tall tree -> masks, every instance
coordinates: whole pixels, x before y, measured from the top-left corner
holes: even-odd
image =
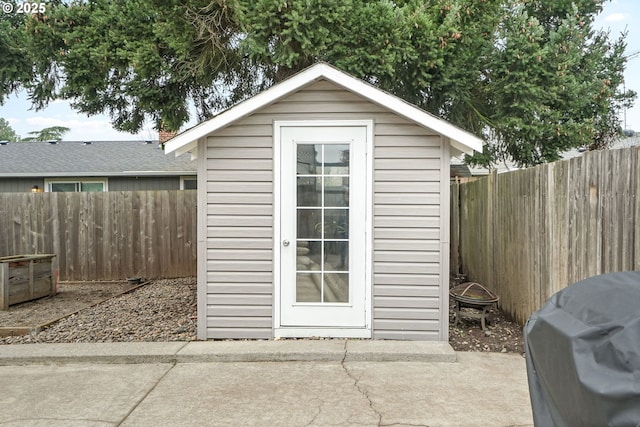
[[[514,2],[509,9],[509,13],[498,27],[496,48],[488,59],[486,78],[487,92],[493,99],[486,112],[488,126],[485,133],[489,142],[485,152],[493,161],[512,160],[522,167],[559,159],[562,152],[581,146],[586,146],[592,149],[606,148],[620,133],[621,125],[619,112],[631,103],[634,93],[618,91],[623,81],[625,43],[623,38],[611,42],[607,33],[594,31],[592,27],[594,16],[600,9],[601,2],[582,0],[580,10],[575,3],[565,1],[547,2]],[[471,162],[486,163],[482,156],[476,156]]]
[[[442,0],[430,3],[409,0],[402,2],[340,2],[340,7],[330,0],[282,2],[238,0],[243,32],[242,46],[273,82],[321,58],[338,66],[485,138],[488,142],[485,152],[469,158],[469,162],[487,165],[503,160],[510,160],[522,167],[558,159],[563,151],[584,145],[592,149],[607,147],[620,133],[620,112],[636,96],[631,92],[619,91],[624,69],[624,36],[612,41],[608,34],[593,30],[594,17],[601,11],[603,0],[580,0],[579,5],[567,0],[544,1]],[[336,11],[318,15],[312,11]]]
[[[46,14],[32,15],[24,27],[26,39],[21,46],[28,53],[33,65],[34,76],[23,81],[36,108],[44,108],[52,99],[60,98],[70,100],[73,107],[87,114],[108,113],[116,129],[132,132],[140,130],[147,119],[151,119],[157,129],[176,130],[189,119],[189,100],[196,105],[200,120],[209,117],[217,104],[216,96],[227,87],[219,81],[234,64],[230,59],[233,53],[224,46],[204,47],[197,41],[201,38],[188,18],[191,8],[206,8],[210,15],[221,9],[214,4],[207,7],[208,1],[149,0],[125,1],[91,0],[66,2],[48,8]]]
[[[52,127],[48,127],[38,131],[32,131],[27,133],[32,136],[24,138],[23,139],[24,142],[37,141],[60,141],[65,133],[71,130],[67,127],[57,126]]]
[[[7,95],[20,89],[21,85],[31,81],[33,76],[32,71],[32,65],[30,61],[30,55],[27,49],[27,43],[28,37],[25,27],[26,15],[15,13],[8,13],[0,12],[0,106],[5,100]]]
[[[3,118],[0,118],[0,141],[5,141],[16,142],[20,141],[20,138],[12,128],[7,120]]]
[[[617,39],[593,30],[593,20],[605,0],[395,0],[188,0],[139,0],[134,2],[91,0],[66,2],[50,7],[46,14],[29,17],[18,36],[11,38],[12,48],[26,55],[33,65],[28,74],[18,60],[14,76],[28,90],[37,109],[56,98],[69,99],[78,110],[91,114],[109,112],[117,129],[135,131],[150,117],[159,129],[175,130],[189,118],[188,102],[193,101],[200,119],[207,118],[216,110],[242,100],[319,60],[326,61],[483,137],[489,142],[485,152],[468,160],[487,165],[505,158],[525,166],[553,160],[564,150],[583,145],[594,148],[606,146],[620,129],[619,111],[632,100],[633,93],[618,91],[624,68],[624,36]],[[0,73],[0,95],[14,89]]]

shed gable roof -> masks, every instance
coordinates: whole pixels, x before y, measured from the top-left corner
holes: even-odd
[[[223,128],[281,99],[311,83],[325,79],[380,106],[421,126],[432,130],[448,138],[453,148],[461,152],[470,154],[474,151],[482,151],[482,140],[442,119],[435,116],[395,96],[381,90],[326,63],[318,63],[314,65],[208,120],[183,132],[167,142],[165,146],[165,153],[175,152],[177,156],[190,151],[195,159],[195,149],[198,140]]]

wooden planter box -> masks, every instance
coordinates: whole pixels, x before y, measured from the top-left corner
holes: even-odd
[[[0,257],[0,310],[7,310],[10,305],[16,304],[51,295],[55,295],[56,291],[56,280],[53,262],[55,255],[49,254],[41,255],[24,255],[5,257]]]

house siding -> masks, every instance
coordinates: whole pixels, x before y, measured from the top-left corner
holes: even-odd
[[[0,180],[0,193],[25,192],[30,192],[34,185],[37,185],[39,188],[44,189],[44,178],[5,178]]]
[[[108,191],[147,191],[170,190],[180,190],[180,177],[174,176],[170,177],[108,177]]]
[[[166,177],[162,177],[106,177],[108,182],[108,191],[147,191],[170,190],[180,190],[180,176],[172,176]],[[44,178],[7,178],[5,179],[0,179],[0,193],[15,192],[30,192],[33,186],[35,185],[44,190],[45,186],[45,182]],[[67,178],[63,177],[56,177],[50,179],[65,180],[83,179],[84,178],[71,177]]]
[[[206,197],[206,260],[206,338],[273,338],[274,222],[274,175],[273,122],[280,120],[374,120],[373,281],[373,338],[438,340],[441,327],[440,298],[440,189],[441,167],[443,152],[441,137],[326,81],[320,80],[206,138],[206,155],[199,160],[206,171],[206,188],[199,194]]]

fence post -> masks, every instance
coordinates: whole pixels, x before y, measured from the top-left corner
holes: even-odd
[[[450,216],[450,273],[455,274],[460,273],[460,253],[459,249],[460,245],[460,184],[457,179],[451,183]]]
[[[9,276],[8,272],[9,268],[9,263],[0,263],[0,310],[8,310],[9,304]]]
[[[486,281],[489,286],[495,286],[495,282],[497,277],[498,259],[495,255],[495,251],[497,247],[497,234],[498,226],[496,223],[498,208],[498,182],[497,170],[494,170],[489,174],[487,186],[487,220],[486,235],[487,247],[485,255],[485,259],[490,261],[487,271]]]

